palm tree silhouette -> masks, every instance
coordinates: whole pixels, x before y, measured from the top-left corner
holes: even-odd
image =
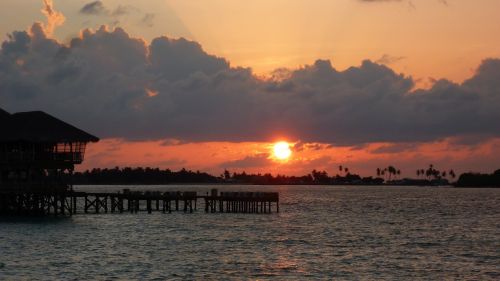
[[[456,175],[453,169],[452,168],[449,172],[450,177],[453,179],[457,176]]]
[[[389,182],[391,179],[391,175],[396,175],[396,171],[397,172],[395,167],[391,166],[389,166],[388,165],[387,170],[389,174]]]

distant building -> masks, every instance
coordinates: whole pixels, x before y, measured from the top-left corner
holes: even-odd
[[[12,114],[0,109],[0,188],[66,188],[67,184],[63,180],[65,175],[73,172],[74,165],[82,163],[87,143],[100,141],[97,137],[90,134],[41,111],[21,112]]]

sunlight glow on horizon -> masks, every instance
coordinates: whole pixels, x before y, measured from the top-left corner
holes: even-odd
[[[285,161],[289,159],[292,153],[289,142],[284,141],[280,141],[276,143],[275,143],[273,147],[273,156],[277,159],[283,161]]]

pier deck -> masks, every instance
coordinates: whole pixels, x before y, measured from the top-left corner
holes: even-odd
[[[188,191],[166,192],[152,191],[140,192],[124,189],[123,191],[114,193],[106,192],[89,192],[67,191],[60,192],[42,191],[0,191],[0,215],[39,215],[70,216],[78,214],[98,213],[136,213],[142,211],[150,213],[154,211],[165,213],[170,213],[174,211],[179,211],[192,213],[198,209],[198,201],[203,201],[205,213],[272,213],[274,208],[279,213],[279,193],[273,192],[224,192],[218,193],[217,189],[212,189],[210,194],[200,195],[196,192]]]

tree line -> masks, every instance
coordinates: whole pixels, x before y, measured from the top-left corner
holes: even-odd
[[[247,184],[321,184],[381,184],[385,181],[381,178],[365,177],[350,173],[348,168],[342,169],[344,175],[329,176],[327,172],[314,170],[309,174],[302,176],[273,175],[269,173],[260,173],[232,172],[225,170],[220,176],[215,176],[204,172],[188,170],[184,168],[178,171],[173,171],[169,169],[150,168],[136,167],[137,168],[127,167],[122,168],[116,167],[114,168],[96,168],[80,172],[74,172],[70,177],[69,181],[73,184],[94,184],[98,185],[129,184],[177,184],[198,183],[211,184],[220,183]]]
[[[134,168],[128,167],[121,168],[119,167],[109,169],[107,168],[102,169],[96,168],[82,172],[76,172],[71,175],[70,183],[75,184],[110,184],[160,184],[183,183],[216,183],[220,182],[218,178],[205,172],[186,170],[184,168],[178,171],[173,171],[169,169],[164,169],[145,167],[147,168],[139,167]]]
[[[461,175],[455,185],[458,187],[500,187],[500,168],[491,174],[471,173],[465,173]]]
[[[262,173],[231,172],[226,170],[218,177],[205,172],[182,169],[175,171],[168,169],[134,167],[117,167],[109,169],[96,168],[68,175],[71,184],[90,184],[103,185],[124,184],[191,184],[195,183],[208,184],[254,184],[271,185],[275,184],[286,185],[295,185],[299,184],[310,185],[318,184],[329,185],[379,185],[383,184],[402,185],[445,185],[449,183],[447,178],[455,179],[456,175],[453,170],[445,171],[439,171],[432,164],[426,169],[420,169],[416,170],[417,179],[400,179],[401,170],[394,166],[376,169],[376,177],[363,177],[354,173],[347,167],[339,166],[338,173],[330,176],[326,170],[314,170],[307,174],[302,176],[273,175],[269,173]],[[472,173],[466,173],[461,175],[455,185],[460,186],[500,186],[500,169],[491,175]]]

